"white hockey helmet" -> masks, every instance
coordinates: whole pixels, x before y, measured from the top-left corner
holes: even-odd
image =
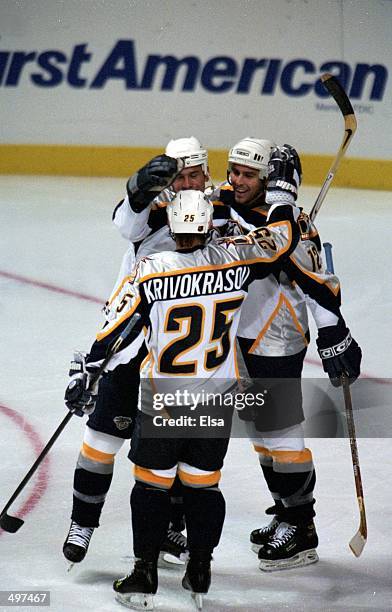
[[[182,158],[185,168],[201,165],[203,169],[204,174],[208,175],[208,155],[207,151],[195,137],[192,136],[188,138],[173,139],[166,145],[165,154],[176,159]]]
[[[233,146],[229,152],[228,163],[229,170],[230,172],[233,164],[237,164],[242,165],[259,170],[259,174],[260,180],[268,176],[268,165],[272,149],[277,145],[269,140],[258,139],[251,137],[246,137]]]
[[[167,214],[170,231],[174,234],[207,234],[212,225],[213,207],[210,201],[203,192],[194,190],[181,190],[167,206]]]

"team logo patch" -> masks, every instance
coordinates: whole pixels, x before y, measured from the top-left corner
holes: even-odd
[[[118,416],[113,419],[113,421],[119,430],[123,430],[127,428],[131,425],[132,421],[132,417]]]

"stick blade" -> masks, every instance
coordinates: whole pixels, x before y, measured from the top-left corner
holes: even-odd
[[[354,111],[350,101],[342,85],[336,77],[329,73],[326,73],[321,76],[321,80],[325,88],[329,93],[335,100],[344,116],[349,115],[354,115]]]
[[[349,543],[349,546],[354,555],[358,558],[362,553],[364,548],[367,541],[366,537],[358,530],[357,532],[352,538]]]
[[[17,532],[24,523],[24,522],[21,518],[11,516],[6,513],[0,516],[0,526],[5,532],[13,533]]]

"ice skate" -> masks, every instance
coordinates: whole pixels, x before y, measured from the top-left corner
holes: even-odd
[[[156,562],[149,562],[138,558],[135,562],[134,568],[131,574],[117,580],[113,584],[113,588],[116,593],[116,600],[128,608],[136,610],[145,610],[149,611],[154,609],[153,595],[157,592],[158,582],[157,566]]]
[[[318,561],[318,556],[316,550],[318,543],[318,538],[313,521],[306,526],[295,526],[281,521],[273,537],[264,545],[260,547],[258,557],[260,560],[259,568],[263,571],[275,571],[305,566],[314,563]]]
[[[262,546],[272,539],[275,534],[278,527],[281,521],[279,520],[277,516],[274,516],[270,522],[270,523],[258,529],[253,530],[250,535],[251,549],[257,554]]]
[[[80,563],[85,558],[94,529],[93,527],[83,527],[74,521],[72,521],[68,534],[63,546],[63,553],[69,564],[68,571],[70,571],[75,563]]]
[[[182,585],[184,589],[191,591],[191,596],[198,610],[202,610],[203,604],[203,594],[207,593],[209,589],[211,581],[211,575],[210,560],[194,560],[190,558],[187,565],[186,572],[182,581]]]
[[[187,541],[185,536],[180,532],[169,527],[165,540],[161,547],[158,563],[160,567],[172,567],[176,565],[183,566],[187,560],[189,555],[187,548]]]

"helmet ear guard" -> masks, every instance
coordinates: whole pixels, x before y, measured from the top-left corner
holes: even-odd
[[[228,159],[228,172],[230,172],[233,164],[237,164],[256,169],[259,171],[259,178],[264,180],[268,175],[268,165],[271,153],[276,144],[269,140],[258,139],[251,137],[247,137],[241,140],[230,149]]]
[[[188,138],[173,139],[166,145],[165,154],[176,159],[181,159],[183,163],[183,168],[193,167],[201,165],[203,170],[204,174],[208,176],[208,155],[207,151],[195,137],[192,136]]]
[[[170,231],[174,234],[195,234],[206,235],[212,226],[213,206],[207,197],[203,192],[194,190],[183,190],[178,192],[174,198],[167,206],[167,214]]]

